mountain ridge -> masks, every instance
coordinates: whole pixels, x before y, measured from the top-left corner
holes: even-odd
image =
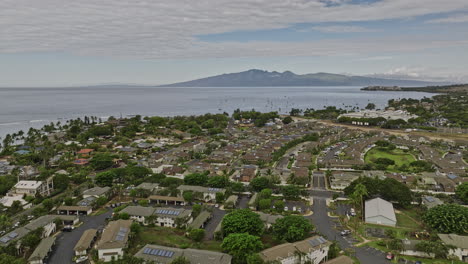
[[[246,71],[233,73],[227,73],[188,81],[162,85],[158,87],[257,87],[280,86],[370,86],[374,85],[397,86],[414,86],[437,85],[450,84],[446,82],[434,82],[428,81],[406,80],[390,79],[360,76],[350,76],[341,74],[327,73],[323,72],[304,74],[296,74],[290,71],[279,72],[275,71],[268,71],[257,69],[251,69]]]

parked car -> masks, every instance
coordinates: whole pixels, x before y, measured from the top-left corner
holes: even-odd
[[[286,205],[284,208],[284,211],[288,211],[288,207]]]
[[[354,208],[351,208],[350,211],[350,215],[352,216],[356,216],[356,213]]]
[[[346,236],[352,233],[351,232],[350,230],[343,230],[342,232],[341,230],[341,234],[340,232],[341,236]]]
[[[394,258],[394,257],[393,253],[389,252],[388,252],[386,256],[386,259],[389,260],[393,260]]]
[[[70,232],[76,228],[72,226],[64,226],[62,230],[62,231],[66,232]]]
[[[82,256],[78,258],[75,262],[76,263],[81,263],[86,261],[87,259],[88,261],[88,257],[86,256]]]
[[[215,208],[219,208],[219,204],[215,204]]]

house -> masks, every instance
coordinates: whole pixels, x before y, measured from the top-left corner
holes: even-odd
[[[396,226],[396,218],[392,203],[391,203],[380,198],[374,198],[376,199],[369,200],[365,202],[365,222],[368,223],[375,224],[392,226]]]
[[[103,261],[108,262],[114,259],[118,259],[122,257],[124,253],[123,249],[127,247],[128,238],[130,231],[130,227],[132,223],[132,220],[118,220],[116,221],[111,221],[104,229],[101,238],[98,243],[96,247],[98,251],[98,259]]]
[[[87,229],[89,230],[84,231],[80,239],[76,244],[74,248],[75,254],[77,256],[85,256],[88,254],[88,250],[91,249],[92,245],[96,238],[97,233],[97,229]]]
[[[135,187],[137,190],[140,189],[147,191],[150,193],[152,193],[156,190],[159,189],[159,184],[157,183],[144,182]]]
[[[250,199],[248,203],[249,208],[252,210],[256,210],[257,208],[257,203],[258,193],[254,193]]]
[[[426,206],[429,210],[430,209],[439,205],[445,204],[440,199],[432,196],[423,196],[422,199],[422,204]]]
[[[22,195],[33,196],[40,195],[44,197],[49,196],[53,189],[53,183],[52,178],[50,178],[45,181],[22,180],[15,184],[15,186],[11,189],[9,193],[14,194],[18,194]]]
[[[88,215],[92,213],[92,207],[88,206],[68,206],[62,205],[57,208],[57,214],[62,215]]]
[[[107,186],[105,187],[95,187],[88,189],[83,192],[83,198],[85,199],[89,197],[93,197],[97,198],[102,197],[106,197],[110,191],[111,189],[111,188]]]
[[[453,234],[438,234],[439,238],[447,245],[450,245],[455,247],[456,248],[450,250],[448,255],[453,255],[457,257],[460,261],[468,262],[468,236],[464,236]]]
[[[255,213],[259,214],[261,220],[265,223],[265,227],[268,229],[279,219],[285,217],[281,215],[274,215],[268,214],[261,212],[257,212]]]
[[[31,222],[24,226],[24,228],[30,231],[34,231],[38,229],[39,228],[43,228],[43,232],[41,235],[42,239],[50,236],[56,231],[56,227],[55,220],[58,216],[49,215],[45,215],[38,218],[31,221]]]
[[[25,194],[7,194],[7,195],[1,198],[0,200],[0,204],[1,204],[5,207],[11,207],[13,203],[13,202],[18,201],[20,202],[24,209],[30,208],[32,205],[25,200],[23,199],[24,195]]]
[[[156,209],[152,207],[134,206],[128,206],[119,212],[122,213],[127,213],[130,217],[130,219],[132,219],[140,223],[144,224],[148,224],[147,218],[154,214],[155,210]]]
[[[210,212],[206,211],[203,211],[187,226],[192,229],[197,229],[204,228],[206,223],[211,219],[212,215]]]
[[[77,155],[84,157],[86,157],[90,155],[94,150],[95,149],[81,149],[81,150],[77,152]]]
[[[150,203],[153,202],[157,204],[163,204],[167,205],[171,204],[174,205],[179,205],[183,206],[185,205],[185,201],[183,197],[162,196],[159,195],[152,195],[148,197]]]
[[[212,188],[199,186],[185,185],[181,185],[176,189],[180,192],[179,193],[181,197],[184,191],[192,191],[197,193],[201,193],[204,201],[207,202],[212,201],[216,199],[216,193],[221,192],[219,193],[225,194],[226,190],[222,188]]]
[[[187,259],[191,264],[203,264],[207,263],[212,264],[230,264],[231,262],[232,256],[224,253],[203,250],[193,249],[188,248],[186,249],[167,247],[162,246],[158,245],[153,245],[147,244],[139,251],[135,255],[135,257],[139,258],[156,263],[161,264],[168,264],[172,263],[175,259],[179,257],[183,257]]]
[[[287,243],[283,244],[261,251],[258,255],[266,262],[272,262],[284,264],[290,264],[301,263],[299,264],[309,263],[318,264],[326,260],[331,242],[327,241],[327,240],[320,236],[315,236],[304,240],[293,243]]]
[[[433,258],[434,256],[434,254],[432,253],[428,254],[424,252],[420,251],[416,249],[416,245],[420,243],[421,242],[420,240],[416,240],[402,239],[402,249],[400,252],[401,255],[412,256],[422,257],[427,258]]]
[[[166,227],[175,227],[179,224],[186,225],[184,224],[189,224],[193,221],[191,214],[192,214],[192,210],[185,209],[179,208],[169,208],[160,207],[162,208],[157,208],[154,213],[155,217],[155,224],[159,226]]]
[[[35,249],[28,259],[28,263],[31,264],[42,264],[47,262],[43,261],[46,259],[49,254],[53,249],[53,245],[55,244],[56,237],[49,237],[44,239],[43,239]]]
[[[237,206],[238,200],[238,196],[236,195],[232,195],[228,197],[224,203],[224,208],[229,209],[233,209]]]

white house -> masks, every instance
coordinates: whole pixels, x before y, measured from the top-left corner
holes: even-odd
[[[129,218],[145,225],[148,224],[147,219],[150,216],[154,214],[155,210],[156,209],[152,207],[134,206],[127,206],[127,207],[120,211],[120,213],[126,213],[131,217]]]
[[[380,198],[374,198],[376,199],[369,200],[365,202],[365,223],[384,225],[392,226],[396,226],[396,218],[393,207],[392,203],[391,203]]]
[[[182,195],[184,191],[191,191],[197,193],[201,193],[205,202],[214,201],[216,198],[216,193],[220,192],[224,194],[226,190],[222,188],[211,188],[199,186],[185,185],[181,185],[176,189],[180,191],[180,195]]]
[[[468,236],[464,236],[453,234],[438,234],[439,237],[445,244],[454,246],[456,248],[449,251],[449,255],[453,255],[460,259],[461,261],[468,262]]]
[[[181,221],[185,224],[190,224],[193,220],[192,215],[191,217],[192,211],[192,210],[183,209],[179,208],[164,208],[160,207],[162,208],[157,208],[154,213],[155,217],[156,216],[155,220],[155,224],[159,226],[170,227],[176,227],[177,225],[177,219],[183,219],[179,221]]]
[[[85,199],[89,197],[93,197],[98,198],[103,196],[107,196],[107,195],[111,189],[112,188],[105,186],[107,187],[95,187],[88,189],[83,192],[83,199]]]
[[[87,229],[82,235],[80,239],[77,243],[74,248],[75,254],[77,256],[84,256],[88,254],[88,251],[91,247],[95,239],[97,234],[97,230],[95,229]]]
[[[23,180],[19,181],[10,191],[10,193],[15,194],[24,194],[28,196],[34,196],[38,194],[45,197],[51,194],[53,187],[53,182],[51,178],[50,178],[46,180],[48,181],[41,181]]]
[[[293,243],[287,243],[283,244],[264,250],[259,253],[260,257],[266,262],[277,262],[283,264],[303,264],[309,262],[314,264],[318,264],[322,262],[327,260],[328,253],[331,243],[322,237],[318,236],[314,236],[304,240]],[[298,253],[302,253],[301,254],[300,258]]]
[[[106,227],[103,231],[101,238],[97,244],[98,256],[99,260],[101,260],[105,262],[109,262],[113,259],[118,259],[122,257],[124,253],[123,249],[127,247],[128,237],[130,231],[130,227],[132,223],[132,220],[119,220],[115,221],[111,221]]]

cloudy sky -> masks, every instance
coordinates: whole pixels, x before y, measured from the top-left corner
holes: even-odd
[[[253,68],[281,71],[290,70],[296,73],[328,72],[398,78],[468,82],[468,0],[151,0],[0,0],[0,86],[61,86],[118,83],[141,84],[164,84],[224,73],[241,71]]]

